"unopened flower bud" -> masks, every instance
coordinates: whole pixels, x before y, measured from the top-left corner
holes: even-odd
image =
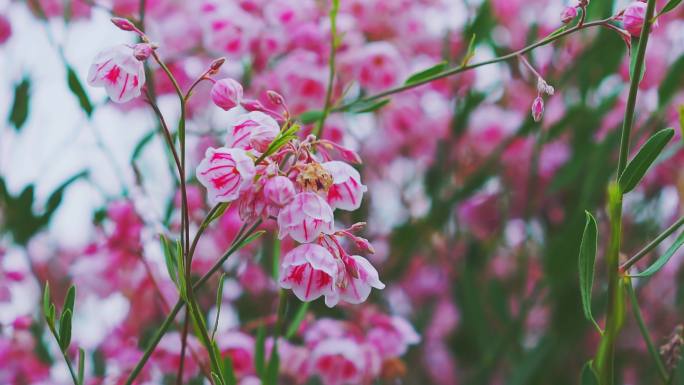
[[[639,1],[634,1],[625,8],[622,16],[622,20],[624,28],[633,36],[640,36],[645,17],[647,5],[646,3]],[[657,21],[653,23],[653,26],[657,26]]]
[[[136,59],[140,61],[144,61],[148,59],[152,53],[155,47],[152,45],[148,43],[140,43],[135,45],[133,49],[133,53]]]
[[[578,13],[577,8],[572,6],[568,6],[562,11],[561,15],[561,19],[562,23],[567,24],[574,20]]]
[[[216,59],[210,64],[209,71],[206,73],[209,75],[215,75],[223,64],[225,63],[226,59],[223,57]]]
[[[544,110],[544,104],[543,100],[541,96],[537,96],[533,103],[531,108],[532,114],[532,116],[535,122],[539,122],[541,120]]]
[[[112,17],[114,18],[111,18],[112,23],[120,29],[124,31],[137,31],[137,29],[134,24],[130,21],[124,18],[116,17]]]
[[[243,96],[243,89],[240,83],[233,79],[229,78],[224,78],[214,83],[210,93],[213,102],[219,107],[225,110],[228,110],[240,104]]]
[[[253,99],[251,100],[247,100],[241,101],[241,106],[246,109],[246,110],[251,112],[254,111],[265,111],[266,109],[264,105],[258,100]]]
[[[272,90],[269,90],[266,92],[267,96],[271,102],[277,105],[284,105],[284,100],[283,96],[278,93],[277,92]]]

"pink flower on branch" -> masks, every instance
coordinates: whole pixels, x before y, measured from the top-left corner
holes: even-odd
[[[237,199],[241,193],[247,190],[251,184],[256,172],[253,161],[244,150],[236,148],[227,149],[223,147],[217,149],[211,148],[207,149],[205,157],[198,166],[196,172],[197,179],[207,188],[210,199],[215,202],[231,202]]]
[[[145,76],[143,63],[135,57],[136,54],[134,48],[124,45],[118,45],[103,51],[97,55],[89,70],[88,77],[88,84],[95,87],[104,87],[111,100],[117,103],[124,103],[140,95],[143,86],[145,82]]]
[[[326,297],[326,304],[331,308],[334,304],[328,304],[328,298],[332,298],[336,289],[335,286],[335,279],[339,273],[339,267],[337,262],[331,253],[325,248],[316,244],[305,244],[297,247],[285,255],[280,266],[280,287],[287,289],[292,289],[295,295],[302,301],[311,301],[316,299],[323,295]]]
[[[348,164],[340,161],[329,161],[322,164],[323,168],[327,170],[332,176],[333,182],[327,193],[326,199],[329,205],[334,209],[338,208],[343,210],[352,211],[360,207],[363,195],[367,190],[366,186],[361,184],[359,172]]]
[[[325,200],[315,193],[309,192],[303,192],[294,196],[293,200],[280,211],[277,219],[279,230],[279,238],[282,239],[288,235],[299,243],[309,243],[315,241],[321,233],[328,234],[332,234],[334,218],[332,209]]]
[[[257,111],[253,111],[246,114],[241,115],[230,125],[226,139],[227,146],[230,147],[240,148],[246,150],[256,150],[260,152],[265,152],[270,144],[276,137],[281,130],[275,119],[265,113]]]

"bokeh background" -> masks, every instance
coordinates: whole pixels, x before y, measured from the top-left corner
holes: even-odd
[[[391,102],[375,113],[334,113],[327,121],[323,136],[357,150],[365,161],[359,170],[368,189],[362,209],[341,218],[342,222],[368,221],[365,233],[377,251],[370,257],[388,288],[373,294],[367,304],[327,309],[319,300],[311,304],[301,333],[293,337],[292,346],[301,346],[308,327],[328,317],[365,328],[371,313],[397,317],[410,323],[421,339],[406,351],[375,365],[377,383],[492,384],[573,384],[597,345],[598,335],[582,315],[578,285],[577,255],[586,209],[599,219],[600,251],[606,243],[605,191],[616,165],[619,134],[629,81],[629,58],[625,44],[613,30],[593,27],[534,50],[526,58],[557,92],[546,98],[544,117],[538,124],[529,115],[538,80],[518,59],[487,66],[391,96]],[[69,384],[71,379],[39,312],[42,287],[49,279],[58,305],[72,282],[78,287],[73,340],[87,351],[87,384],[120,384],[177,295],[166,273],[158,234],[178,229],[177,189],[154,115],[140,99],[120,106],[109,102],[103,90],[86,86],[87,70],[97,52],[113,44],[134,43],[134,37],[109,23],[112,14],[140,19],[139,0],[50,0],[4,1],[0,1],[0,372],[0,384]],[[242,81],[248,96],[261,99],[268,88],[282,93],[294,115],[322,108],[327,82],[330,25],[327,2],[312,0],[146,0],[145,29],[185,88],[219,55],[228,58],[220,73]],[[337,59],[336,100],[375,93],[400,84],[413,73],[443,61],[458,66],[473,38],[475,63],[522,48],[561,27],[560,12],[571,3],[560,0],[342,0],[337,25],[342,37]],[[678,109],[684,102],[684,10],[682,6],[661,18],[648,46],[645,77],[640,86],[633,142],[639,144],[659,128],[675,127],[678,133],[652,171],[625,203],[624,254],[631,255],[683,214],[684,164]],[[275,241],[271,234],[228,262],[219,332],[253,339],[256,324],[274,314],[277,289],[269,274]],[[645,320],[657,345],[664,344],[684,319],[682,251],[659,274],[635,283]],[[189,103],[189,162],[196,164],[208,146],[219,140],[232,114],[212,106],[204,83]],[[619,384],[654,384],[658,377],[630,313],[618,346]],[[201,243],[194,270],[205,271],[225,248],[242,223],[232,208]],[[174,384],[179,342],[177,330],[166,338],[139,383]],[[179,112],[173,89],[153,64],[151,82],[167,120],[175,123]],[[588,20],[615,16],[629,2],[591,0]],[[600,321],[605,306],[604,261],[599,256],[594,311]],[[192,215],[197,224],[208,209],[201,186],[191,180]],[[319,378],[300,374],[282,373],[281,383],[319,383]],[[212,315],[216,281],[202,292],[205,309]],[[189,364],[187,383],[203,383],[197,367]],[[684,383],[684,375],[676,375],[673,383]],[[651,258],[669,246],[666,241]]]

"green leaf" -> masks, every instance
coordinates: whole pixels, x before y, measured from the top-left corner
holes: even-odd
[[[131,162],[133,162],[138,159],[147,145],[151,142],[154,137],[156,132],[153,130],[143,136],[139,142],[137,143],[131,156]]]
[[[85,353],[84,349],[80,348],[79,347],[78,364],[78,375],[77,379],[78,385],[83,385],[84,381],[85,361]]]
[[[218,327],[219,318],[221,310],[222,303],[224,282],[226,277],[226,273],[223,273],[220,277],[217,290],[216,301],[216,316],[213,329],[212,328],[211,338],[212,342],[215,338],[215,335],[217,331]]]
[[[255,368],[258,376],[263,379],[264,378],[265,360],[265,327],[262,323],[257,330],[257,336],[255,344]]]
[[[663,14],[671,11],[676,7],[683,1],[681,0],[670,0],[663,8],[659,13],[657,17],[661,16]]]
[[[54,304],[50,304],[48,313],[47,317],[50,324],[53,326],[56,319],[56,308]]]
[[[265,233],[265,230],[262,230],[258,231],[253,233],[253,234],[241,241],[235,249],[236,251],[241,249],[261,236]]]
[[[165,260],[167,271],[172,281],[178,286],[178,276],[177,274],[178,268],[174,254],[170,247],[168,239],[162,234],[160,234],[160,239]]]
[[[223,360],[223,378],[225,379],[226,385],[237,385],[237,379],[234,370],[234,366],[230,355],[227,355]]]
[[[684,105],[680,105],[682,106],[679,106],[679,116],[680,132],[682,141],[684,142]]]
[[[364,113],[373,112],[378,110],[386,105],[390,102],[390,99],[384,99],[376,102],[372,101],[359,101],[352,104],[349,108],[349,112],[354,113]]]
[[[648,169],[658,156],[666,145],[674,135],[674,129],[668,128],[657,132],[641,147],[636,155],[629,163],[623,172],[619,177],[618,182],[623,195],[633,190],[646,173]]]
[[[324,113],[323,111],[319,110],[309,110],[299,115],[298,120],[303,124],[309,124],[314,123],[318,121],[323,117]]]
[[[595,219],[589,211],[585,211],[586,217],[586,221],[580,246],[579,261],[579,275],[581,298],[585,317],[592,322],[599,331],[601,330],[594,318],[592,314],[591,303],[592,291],[594,275],[594,267],[596,254],[597,250],[598,236],[597,224]]]
[[[219,206],[212,216],[208,219],[207,224],[207,226],[211,223],[218,219],[224,214],[228,207],[230,207],[230,203],[221,202],[220,204],[219,202]]]
[[[28,117],[31,81],[28,77],[24,77],[19,84],[15,86],[14,95],[14,101],[10,111],[9,120],[15,127],[16,131],[20,131]]]
[[[76,293],[76,288],[73,284],[68,290],[64,303],[62,310],[62,312],[68,310],[73,314],[74,310],[74,306]]]
[[[582,369],[580,377],[580,385],[598,385],[598,381],[595,373],[592,367],[593,362],[591,361],[586,362]]]
[[[647,277],[652,275],[659,271],[671,258],[675,253],[684,243],[684,232],[682,232],[675,240],[673,244],[667,249],[665,253],[658,258],[653,264],[643,271],[637,274],[631,275],[633,277]]]
[[[303,302],[299,307],[293,319],[286,332],[285,337],[288,339],[290,339],[295,335],[299,329],[299,327],[305,316],[308,310],[309,306],[309,302]]]
[[[470,61],[474,56],[474,50],[476,39],[477,34],[473,34],[471,37],[466,53],[461,63],[462,68],[463,67],[467,66]]]
[[[78,76],[73,68],[67,64],[66,66],[67,72],[67,78],[68,86],[70,90],[77,98],[82,109],[86,114],[89,118],[92,114],[93,110],[93,106]]]
[[[59,344],[62,350],[62,351],[66,351],[70,345],[71,339],[71,333],[72,323],[71,325],[72,317],[72,311],[68,310],[63,311],[60,318],[59,331]]]
[[[446,61],[442,61],[442,62],[420,71],[413,74],[408,77],[404,84],[407,85],[421,82],[426,80],[441,72],[442,72],[448,68],[448,64]],[[472,44],[472,38],[471,41]]]
[[[50,307],[51,303],[50,292],[49,282],[46,281],[45,288],[44,286],[43,301],[43,311],[46,318],[47,319],[50,313]]]
[[[263,383],[266,385],[277,385],[277,380],[279,368],[280,360],[277,348],[277,340],[273,345],[271,351],[271,355],[264,377]]]
[[[214,383],[216,385],[222,385],[223,383],[223,382],[219,375],[212,371],[211,373],[212,379],[213,377]]]

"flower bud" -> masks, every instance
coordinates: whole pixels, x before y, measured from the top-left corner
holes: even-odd
[[[137,31],[137,29],[133,23],[128,20],[124,18],[116,17],[112,17],[114,18],[111,18],[112,23],[120,29],[124,31]]]
[[[640,36],[645,17],[647,5],[646,3],[639,1],[635,1],[630,4],[627,7],[624,11],[622,16],[622,20],[624,28],[633,36]],[[654,22],[652,26],[656,26],[658,22]]]
[[[226,59],[223,57],[216,59],[210,64],[209,71],[206,73],[209,75],[215,75],[223,64],[225,63]]]
[[[225,78],[215,82],[210,92],[213,103],[224,110],[228,110],[240,104],[243,94],[243,89],[240,83],[233,79],[229,78]]]
[[[277,92],[272,90],[269,90],[266,92],[267,96],[271,102],[277,105],[284,105],[284,100],[283,96],[278,93]]]
[[[133,53],[136,59],[140,61],[144,61],[148,59],[152,53],[155,47],[148,43],[140,43],[135,45],[133,49],[134,51]]]
[[[562,11],[561,15],[561,19],[562,23],[567,24],[571,22],[576,17],[578,13],[576,7],[568,6]]]
[[[531,112],[532,110],[532,116],[535,122],[539,122],[541,120],[544,110],[544,104],[543,100],[541,96],[537,96],[532,105]]]

